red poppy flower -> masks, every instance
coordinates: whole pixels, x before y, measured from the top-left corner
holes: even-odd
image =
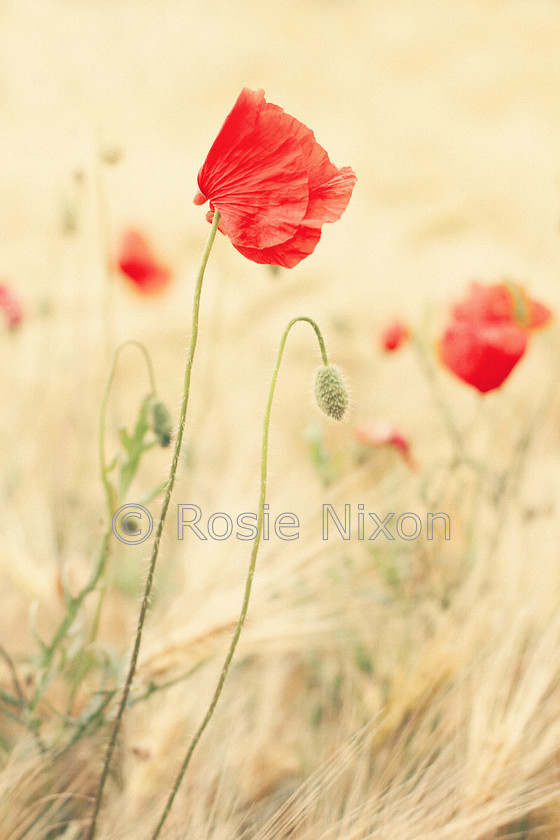
[[[320,238],[322,224],[339,220],[349,201],[357,178],[350,166],[339,169],[331,163],[326,151],[316,142],[313,132],[278,106],[265,101],[263,90],[253,91],[244,87],[212,146],[198,176],[199,191],[194,200],[195,204],[203,204],[209,199],[211,208],[206,218],[211,222],[215,208],[220,212],[220,230],[228,235],[235,248],[250,260],[261,263],[292,267],[312,253]]]
[[[393,351],[399,348],[408,338],[409,332],[407,326],[400,321],[396,320],[386,328],[381,337],[382,348],[387,351]]]
[[[417,470],[417,465],[411,454],[410,445],[409,441],[403,436],[391,422],[387,420],[379,419],[368,424],[357,428],[354,433],[356,440],[360,443],[366,446],[379,447],[389,446],[395,448],[402,456],[405,462],[411,470]]]
[[[159,261],[155,256],[145,236],[137,230],[128,230],[122,236],[117,263],[122,273],[133,282],[136,288],[143,293],[150,293],[159,291],[167,285],[171,277],[171,270]]]
[[[526,351],[530,331],[545,325],[552,317],[550,310],[543,304],[529,298],[521,287],[512,283],[502,283],[489,286],[473,283],[465,301],[456,305],[453,310],[453,321],[444,333],[439,344],[440,358],[444,365],[461,379],[483,393],[496,389],[502,384]]]
[[[0,309],[4,314],[7,324],[10,329],[14,329],[20,324],[23,319],[23,309],[20,301],[6,284],[0,284]]]

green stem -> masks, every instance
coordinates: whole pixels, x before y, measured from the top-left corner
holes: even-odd
[[[124,348],[128,346],[137,347],[143,355],[147,368],[150,386],[150,397],[154,397],[156,393],[155,377],[151,358],[145,346],[139,340],[126,340],[119,345],[113,355],[110,372],[106,384],[101,406],[99,445],[99,454],[101,474],[106,496],[109,523],[105,537],[107,548],[106,554],[101,561],[93,585],[96,586],[105,568],[112,529],[112,519],[117,503],[116,493],[109,479],[110,470],[107,466],[105,455],[105,440],[106,420],[109,397],[114,380],[120,355]],[[90,644],[96,640],[105,593],[105,587],[100,587],[98,602],[92,625],[90,637]]]
[[[155,538],[136,630],[135,640],[128,671],[107,749],[97,793],[95,799],[93,812],[86,840],[93,840],[105,785],[108,775],[112,757],[135,671],[139,653],[144,623],[149,604],[162,533],[172,494],[180,455],[185,425],[190,389],[191,376],[198,335],[198,324],[202,284],[207,263],[218,227],[220,215],[216,210],[202,258],[196,282],[193,304],[191,336],[184,377],[184,385],[177,436],[170,472]]]
[[[29,705],[31,711],[36,707],[43,694],[53,658],[60,645],[65,638],[76,617],[78,611],[85,599],[96,587],[104,571],[107,560],[112,530],[111,525],[114,502],[114,494],[108,476],[104,448],[107,405],[120,353],[128,344],[137,346],[142,352],[146,360],[152,393],[155,393],[155,382],[151,361],[145,348],[140,342],[132,340],[122,343],[115,351],[101,406],[99,448],[101,474],[106,494],[109,519],[109,525],[103,538],[98,558],[87,583],[81,591],[73,598],[66,592],[66,613],[57,630],[50,644],[44,648],[43,677],[38,683]]]
[[[103,313],[104,317],[103,324],[106,356],[109,357],[111,347],[114,345],[115,326],[114,279],[111,267],[110,242],[110,232],[111,228],[109,215],[109,211],[102,171],[101,152],[101,139],[97,136],[96,141],[94,168],[94,188],[97,194],[99,236],[101,253],[103,262],[103,273],[105,281],[103,303]]]
[[[191,742],[172,788],[162,815],[152,836],[152,840],[157,840],[170,811],[194,751],[212,716],[222,691],[244,624],[248,609],[259,547],[261,542],[268,467],[268,445],[271,410],[279,371],[288,334],[295,323],[302,321],[309,323],[315,331],[318,340],[323,363],[329,365],[323,337],[318,326],[310,317],[300,316],[291,320],[285,330],[280,343],[275,367],[271,381],[264,417],[262,437],[260,491],[257,519],[257,532],[252,549],[241,610],[213,697],[202,721]]]
[[[109,520],[112,519],[115,504],[114,493],[108,478],[108,472],[105,455],[105,432],[108,401],[113,383],[120,354],[126,346],[135,346],[140,350],[144,357],[147,367],[150,384],[150,395],[154,396],[156,392],[155,378],[152,363],[148,352],[143,344],[136,340],[127,340],[120,344],[114,352],[110,371],[103,397],[101,407],[99,445],[99,453],[101,473],[107,499]]]
[[[67,634],[75,619],[81,605],[87,596],[94,590],[106,564],[110,542],[111,530],[109,529],[104,535],[98,559],[87,584],[75,597],[67,597],[66,614],[50,644],[43,649],[43,677],[39,682],[29,705],[31,711],[36,707],[43,695],[48,678],[53,657]]]
[[[461,434],[458,429],[453,415],[441,392],[434,368],[427,356],[426,350],[420,339],[416,336],[411,336],[411,343],[416,353],[417,358],[429,384],[434,399],[452,443],[453,448],[454,462],[458,463],[465,460],[463,439]]]
[[[14,698],[14,705],[24,706],[26,702],[25,696],[18,677],[14,662],[6,649],[0,644],[0,657],[3,658],[7,666],[9,672],[11,676],[15,691],[17,695],[17,699]]]

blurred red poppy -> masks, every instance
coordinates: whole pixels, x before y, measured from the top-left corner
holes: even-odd
[[[486,286],[472,282],[467,298],[453,308],[453,320],[440,339],[439,348],[441,362],[454,374],[483,393],[496,389],[503,383],[526,351],[530,330],[542,327],[550,321],[552,313],[545,305],[529,298],[521,286],[511,283],[502,283]]]
[[[384,350],[389,351],[393,351],[397,349],[408,339],[409,333],[407,326],[400,321],[396,320],[384,330],[381,339],[381,343]]]
[[[0,309],[3,313],[8,327],[13,330],[20,324],[23,319],[23,308],[20,301],[6,284],[0,284]]]
[[[331,163],[326,151],[316,142],[313,132],[278,106],[266,102],[263,90],[254,91],[244,88],[218,134],[198,175],[198,191],[193,203],[200,204],[211,201],[207,219],[211,222],[215,208],[220,212],[220,230],[228,236],[236,249],[251,261],[292,268],[312,252],[320,239],[322,224],[339,220],[347,205],[357,178],[350,166],[339,169]]]
[[[389,420],[380,419],[355,429],[354,435],[357,441],[366,446],[379,447],[388,446],[393,447],[399,451],[405,462],[411,470],[417,470],[417,465],[412,456],[409,442]]]
[[[161,290],[167,286],[171,277],[171,270],[156,258],[150,245],[144,234],[137,230],[131,229],[124,233],[121,240],[117,261],[119,269],[134,285],[136,289],[143,293],[153,293]]]

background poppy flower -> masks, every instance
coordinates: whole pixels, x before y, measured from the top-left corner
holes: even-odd
[[[442,363],[459,378],[482,393],[495,389],[503,383],[526,351],[530,330],[543,326],[551,320],[552,314],[546,306],[529,298],[522,287],[512,283],[501,283],[487,286],[472,282],[466,299],[453,307],[453,320],[440,339],[439,350]]]
[[[409,332],[407,326],[400,321],[394,320],[384,331],[381,337],[381,343],[384,350],[389,351],[393,351],[399,348],[408,338]]]
[[[320,239],[322,224],[339,220],[349,201],[357,178],[350,166],[339,169],[331,163],[325,150],[316,142],[313,132],[278,106],[265,101],[263,90],[253,91],[244,87],[212,146],[198,176],[199,191],[194,200],[195,204],[203,204],[209,199],[211,208],[206,218],[211,222],[215,208],[220,212],[220,230],[228,235],[235,249],[254,262],[293,267],[312,252]]]
[[[117,261],[119,269],[135,286],[140,292],[149,293],[159,291],[167,285],[171,277],[171,270],[159,261],[155,256],[145,236],[140,231],[131,229],[124,233],[121,240]]]
[[[393,447],[401,454],[405,462],[411,470],[416,471],[417,465],[412,456],[409,442],[394,425],[390,421],[382,419],[378,419],[366,425],[356,428],[354,434],[356,440],[364,446],[373,447]]]
[[[23,319],[23,309],[20,301],[6,284],[0,284],[0,309],[3,313],[7,324],[10,329],[14,329],[20,324]]]

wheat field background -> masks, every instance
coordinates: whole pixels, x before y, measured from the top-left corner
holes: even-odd
[[[208,229],[203,210],[192,203],[198,169],[242,86],[265,89],[267,98],[311,127],[337,166],[353,166],[359,181],[342,220],[325,228],[316,252],[294,269],[275,272],[247,261],[219,235],[206,274],[185,447],[163,543],[135,682],[102,806],[98,840],[149,839],[190,738],[207,708],[240,608],[249,550],[241,541],[177,539],[177,504],[197,504],[204,516],[257,510],[262,417],[278,344],[286,323],[297,314],[313,317],[323,328],[330,359],[343,369],[352,393],[351,411],[339,426],[319,416],[312,397],[313,374],[321,360],[311,331],[298,324],[289,338],[272,415],[268,499],[271,515],[294,511],[301,522],[297,541],[263,541],[248,619],[221,701],[190,766],[162,836],[172,840],[297,838],[301,840],[556,838],[560,835],[560,574],[559,570],[560,402],[556,394],[560,343],[557,322],[532,339],[528,353],[503,387],[483,398],[440,368],[433,348],[452,304],[474,278],[487,283],[510,277],[557,313],[560,307],[560,5],[552,0],[285,0],[282,4],[246,0],[0,0],[0,278],[20,296],[26,313],[18,330],[1,329],[0,647],[0,840],[79,840],[85,833],[114,709],[64,751],[60,740],[100,689],[100,668],[89,670],[70,698],[66,678],[54,675],[39,709],[44,751],[7,697],[16,684],[30,697],[39,678],[40,639],[50,639],[65,612],[63,585],[75,593],[87,580],[108,522],[97,454],[100,406],[114,348],[127,338],[143,342],[150,353],[160,394],[177,423],[195,277]],[[109,689],[123,683],[151,545],[128,546],[112,541],[95,651],[112,668]],[[321,539],[324,504],[385,514],[447,512],[451,538],[383,541]],[[127,226],[143,229],[175,274],[167,291],[142,298],[116,272],[105,271]],[[117,451],[119,426],[132,424],[148,385],[144,365],[133,347],[121,355],[108,412],[107,452]],[[359,449],[354,429],[380,417],[395,423],[409,439],[418,469],[412,471],[395,451]],[[139,502],[168,476],[170,451],[155,448],[146,455],[126,501]],[[424,347],[420,360],[411,345],[389,357],[380,351],[379,333],[396,316],[410,324]],[[95,620],[97,601],[90,596],[76,621],[65,652],[77,669],[84,662],[83,632]],[[332,478],[327,480],[309,438],[319,442]],[[464,458],[457,458],[449,417],[460,431]],[[147,505],[156,519],[158,497]]]

